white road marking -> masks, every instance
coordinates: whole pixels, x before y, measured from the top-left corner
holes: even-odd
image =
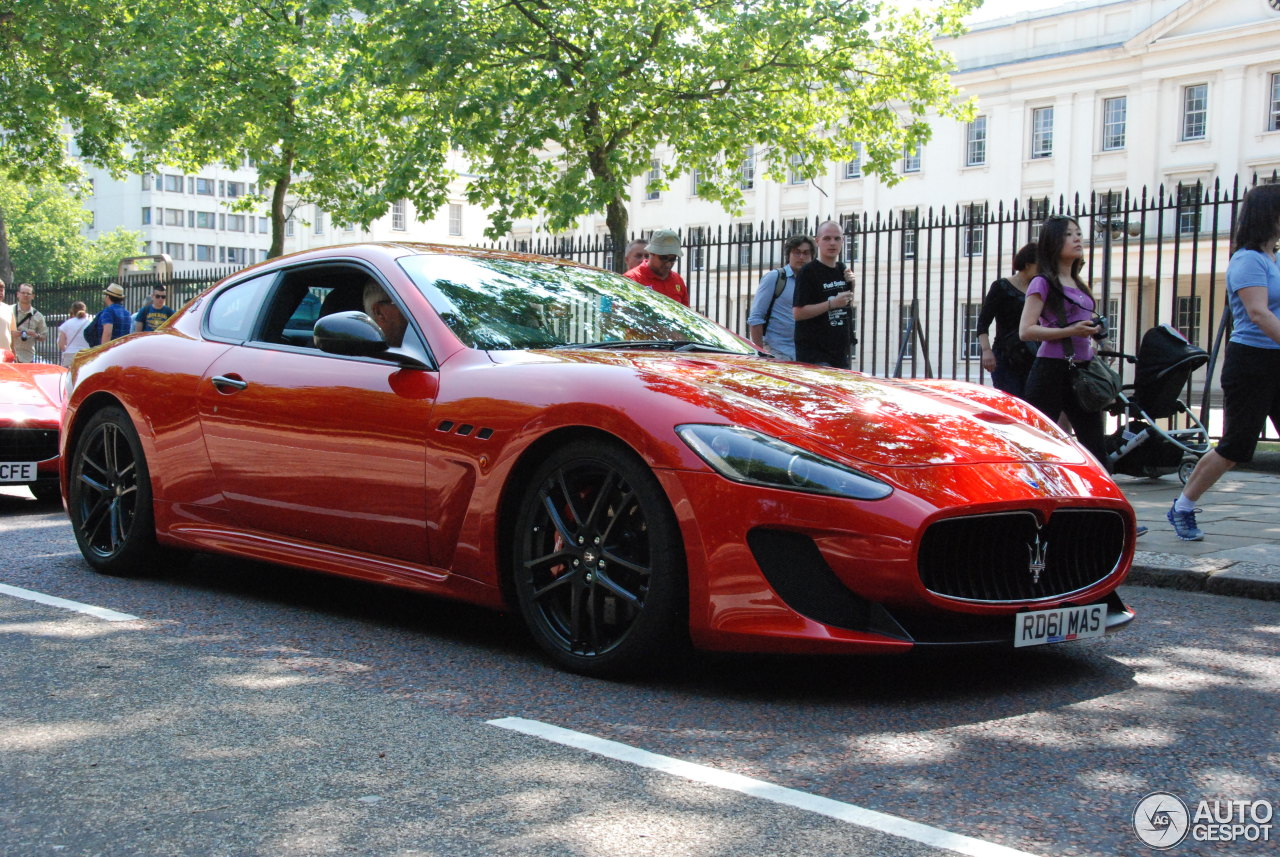
[[[23,599],[82,613],[108,621],[127,621],[136,620],[140,617],[100,607],[86,604],[4,584],[0,584],[0,593]]]
[[[822,815],[870,829],[974,857],[1037,857],[1031,854],[854,805],[780,786],[764,781],[653,753],[616,742],[525,718],[508,717],[487,721],[493,725],[628,763]]]

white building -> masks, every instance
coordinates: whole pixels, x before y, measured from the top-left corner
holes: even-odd
[[[271,244],[271,223],[265,205],[245,213],[234,209],[243,196],[257,192],[257,171],[251,167],[211,166],[189,176],[168,168],[152,174],[113,179],[107,171],[85,165],[93,190],[85,204],[92,217],[86,233],[91,240],[118,227],[142,233],[144,255],[166,254],[173,260],[176,273],[226,265],[242,266],[265,260]],[[465,204],[465,176],[453,183],[448,203],[431,216],[422,217],[405,201],[396,202],[389,213],[366,229],[338,221],[315,205],[289,203],[290,217],[286,224],[285,252],[363,241],[419,241],[460,244],[481,244],[488,221],[483,211]]]
[[[944,42],[959,64],[953,79],[963,94],[977,98],[978,117],[972,124],[938,119],[930,142],[898,164],[903,180],[894,187],[862,174],[859,163],[834,165],[816,182],[773,183],[753,169],[743,211],[731,217],[715,204],[697,198],[688,175],[671,178],[668,191],[649,192],[646,176],[631,183],[630,226],[636,233],[662,228],[710,228],[724,224],[813,222],[816,217],[1031,202],[1098,191],[1109,192],[1233,180],[1280,169],[1280,10],[1273,0],[1082,0],[1070,4],[972,23],[970,33]],[[606,234],[603,214],[583,219],[578,234]],[[512,236],[523,239],[539,233],[536,222],[519,223]],[[658,169],[666,152],[654,153]]]

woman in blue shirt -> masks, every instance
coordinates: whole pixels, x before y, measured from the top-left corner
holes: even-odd
[[[1227,347],[1221,378],[1224,401],[1224,421],[1221,441],[1197,463],[1181,494],[1166,515],[1181,540],[1200,541],[1205,536],[1196,523],[1196,502],[1229,469],[1251,460],[1268,417],[1280,432],[1280,267],[1277,263],[1276,247],[1280,239],[1280,185],[1258,185],[1245,195],[1235,226],[1234,249],[1226,275],[1234,330]]]

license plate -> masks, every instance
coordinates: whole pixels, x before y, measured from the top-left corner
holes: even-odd
[[[36,481],[37,475],[37,462],[0,462],[0,482],[8,482],[27,483]]]
[[[1015,619],[1014,647],[1021,647],[1100,637],[1105,636],[1106,604],[1096,604],[1087,606],[1064,608],[1018,614]]]

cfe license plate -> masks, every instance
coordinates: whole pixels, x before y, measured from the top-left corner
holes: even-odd
[[[27,483],[37,481],[37,462],[0,462],[0,483],[12,482]]]
[[[1022,647],[1105,636],[1106,604],[1096,604],[1087,606],[1064,608],[1018,614],[1015,619],[1014,647]]]

